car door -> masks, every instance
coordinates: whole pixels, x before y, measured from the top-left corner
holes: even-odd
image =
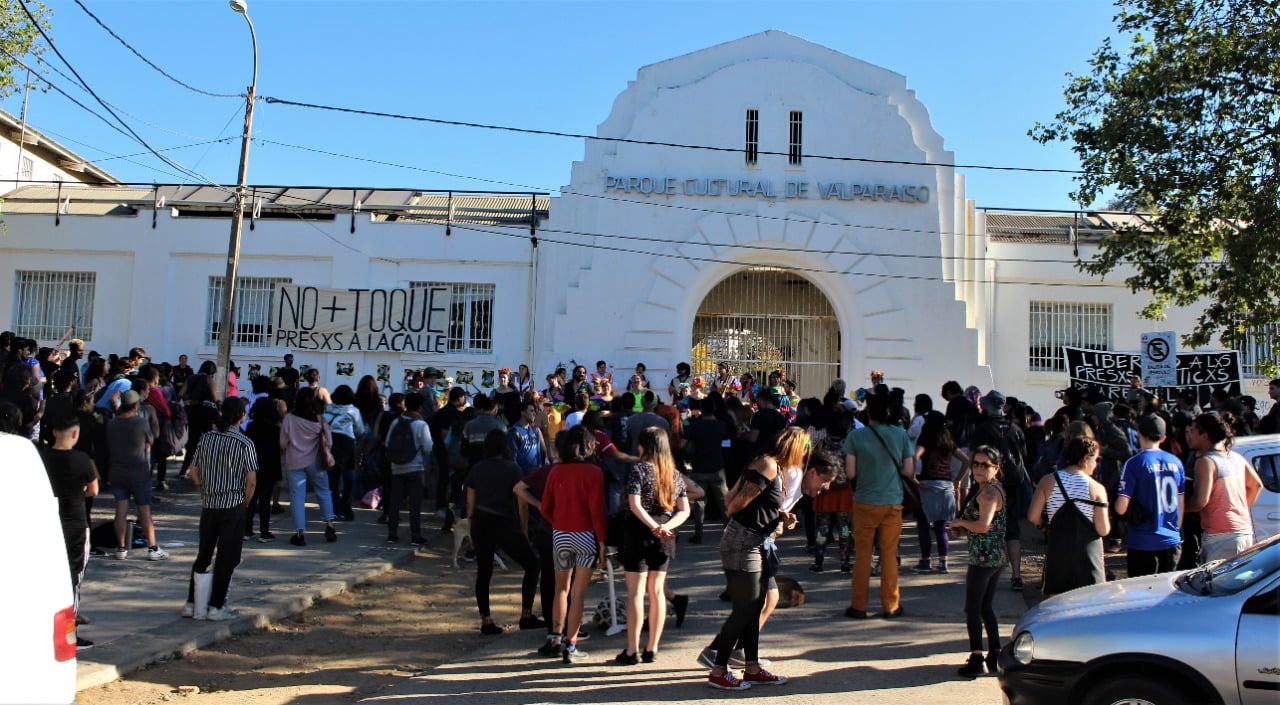
[[[1254,539],[1256,543],[1270,536],[1280,532],[1280,447],[1269,444],[1247,448],[1244,453],[1256,469],[1263,483],[1263,490],[1251,508],[1251,515],[1254,526]]]
[[[1280,699],[1280,577],[1274,577],[1254,595],[1245,601],[1240,616],[1236,647],[1236,669],[1241,705],[1275,705]]]

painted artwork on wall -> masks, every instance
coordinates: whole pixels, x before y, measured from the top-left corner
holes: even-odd
[[[336,362],[336,374],[340,376],[345,376],[349,377],[354,375],[354,368],[355,366],[353,362]]]

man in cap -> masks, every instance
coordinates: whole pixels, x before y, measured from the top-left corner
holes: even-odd
[[[433,367],[427,367],[423,372],[423,385],[420,392],[424,399],[424,403],[421,413],[423,419],[427,420],[440,408],[439,393],[437,382],[442,375],[441,371]]]
[[[1124,518],[1129,526],[1127,564],[1129,577],[1158,574],[1175,570],[1181,553],[1180,527],[1184,511],[1185,474],[1183,465],[1177,457],[1158,448],[1166,433],[1166,423],[1157,415],[1145,415],[1138,420],[1137,428],[1140,450],[1124,464],[1115,505],[1116,513]]]
[[[120,404],[114,417],[108,422],[106,433],[110,457],[109,474],[116,503],[114,527],[117,541],[115,557],[122,560],[128,557],[127,521],[129,502],[131,497],[137,507],[138,521],[145,535],[148,548],[148,559],[155,561],[167,559],[169,554],[157,545],[151,513],[152,495],[150,448],[154,439],[148,419],[138,411],[142,396],[131,389],[120,394]]]

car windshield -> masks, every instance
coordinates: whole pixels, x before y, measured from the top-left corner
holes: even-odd
[[[1193,594],[1219,596],[1232,595],[1247,588],[1280,569],[1280,535],[1275,535],[1230,558],[1214,561],[1185,573],[1177,579],[1177,587]]]

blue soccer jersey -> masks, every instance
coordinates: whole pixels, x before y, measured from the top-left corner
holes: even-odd
[[[1130,526],[1128,540],[1129,548],[1146,551],[1161,551],[1180,544],[1178,500],[1185,490],[1185,474],[1182,462],[1175,456],[1160,449],[1142,450],[1126,462],[1123,468],[1118,494],[1130,498],[1130,503],[1139,503],[1151,517],[1138,525]]]

